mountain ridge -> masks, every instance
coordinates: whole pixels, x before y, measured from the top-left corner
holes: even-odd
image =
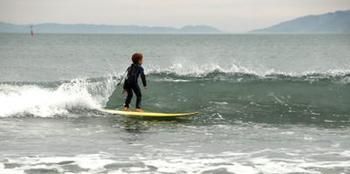
[[[316,15],[309,15],[296,18],[291,20],[285,21],[269,27],[264,28],[250,31],[256,33],[350,33],[350,10],[340,11],[330,12],[322,14]]]
[[[108,33],[168,33],[221,33],[221,31],[214,27],[206,25],[187,25],[180,28],[171,27],[155,26],[126,25],[116,25],[94,24],[68,24],[50,23],[46,23],[31,25],[23,25],[0,22],[0,33],[30,33],[30,26],[33,26],[34,33]]]

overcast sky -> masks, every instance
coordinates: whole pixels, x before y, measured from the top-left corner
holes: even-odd
[[[350,0],[0,0],[0,21],[21,24],[33,24],[49,22],[60,23],[80,23],[103,24],[128,25],[131,24],[153,26],[170,26],[179,27],[190,24],[202,24],[211,25],[227,32],[243,32],[258,28],[265,27],[287,20],[297,17],[310,14],[317,14],[339,10],[346,10],[350,9]]]

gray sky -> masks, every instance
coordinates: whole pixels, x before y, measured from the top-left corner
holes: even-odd
[[[80,23],[105,24],[126,25],[130,24],[154,26],[171,26],[178,27],[189,24],[204,24],[211,25],[227,32],[243,32],[258,28],[266,27],[277,23],[297,17],[310,14],[318,14],[333,11],[350,9],[350,0],[0,0],[0,21],[21,24],[32,24],[49,22],[62,23]]]

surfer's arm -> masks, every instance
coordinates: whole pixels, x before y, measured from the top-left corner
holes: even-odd
[[[146,77],[144,73],[144,71],[142,67],[141,69],[141,74],[140,74],[143,85],[145,88],[147,86]]]

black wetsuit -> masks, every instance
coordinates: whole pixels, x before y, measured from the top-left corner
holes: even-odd
[[[141,90],[138,84],[138,80],[139,76],[141,76],[142,82],[144,87],[146,87],[146,78],[144,72],[144,70],[141,65],[137,64],[132,64],[127,70],[127,76],[124,82],[123,88],[127,93],[127,98],[126,96],[124,107],[129,107],[129,105],[133,96],[133,92],[134,92],[137,98],[136,101],[136,108],[141,108],[141,101],[142,97]]]

